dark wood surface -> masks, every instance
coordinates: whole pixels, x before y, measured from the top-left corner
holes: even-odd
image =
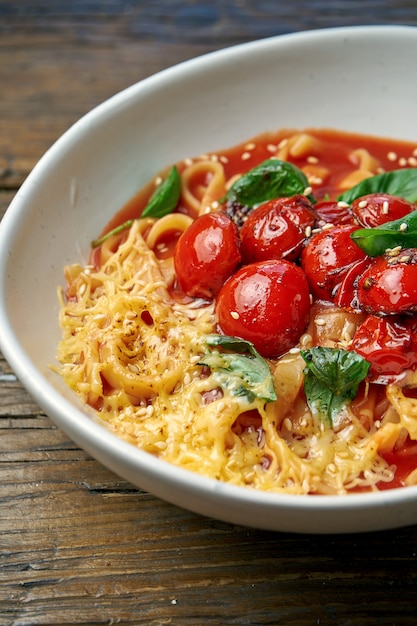
[[[174,507],[124,482],[87,455],[56,428],[29,397],[4,360],[0,360],[0,625],[113,624],[173,625],[320,625],[417,624],[417,527],[363,535],[302,536],[253,530],[206,519]],[[417,24],[417,2],[389,0],[293,0],[214,0],[208,3],[189,0],[55,0],[0,0],[0,210],[2,215],[18,188],[44,151],[84,113],[119,90],[159,70],[208,51],[254,39],[305,29],[362,24]]]

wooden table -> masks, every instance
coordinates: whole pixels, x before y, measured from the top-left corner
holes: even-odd
[[[167,504],[121,480],[82,451],[48,420],[16,379],[4,359],[0,366],[0,625],[112,624],[181,625],[222,624],[397,625],[417,623],[417,527],[365,535],[303,536],[258,531],[206,519]],[[84,113],[119,90],[159,70],[202,53],[252,39],[305,29],[360,24],[417,24],[417,3],[409,0],[352,0],[348,1],[236,0],[150,0],[56,1],[0,0],[0,206],[2,213],[37,160],[56,138]]]

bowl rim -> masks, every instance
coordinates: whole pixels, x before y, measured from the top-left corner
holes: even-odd
[[[229,484],[197,474],[159,459],[124,441],[82,410],[74,407],[36,368],[13,331],[5,301],[5,287],[8,278],[1,268],[0,273],[0,348],[15,374],[36,402],[69,437],[97,458],[97,446],[111,459],[110,463],[101,462],[112,470],[120,458],[140,474],[144,472],[170,486],[181,486],[189,493],[216,497],[248,506],[279,510],[289,508],[298,513],[315,511],[334,512],[345,509],[369,511],[377,508],[417,502],[417,486],[384,490],[378,492],[354,493],[347,495],[301,495],[267,492]],[[410,35],[417,39],[417,27],[406,25],[375,25],[326,28],[283,34],[238,44],[210,52],[174,65],[129,86],[106,100],[85,114],[65,131],[42,156],[29,174],[12,200],[0,224],[0,268],[5,265],[1,262],[7,253],[7,241],[12,238],[26,209],[26,202],[38,177],[51,162],[68,141],[75,141],[92,120],[103,115],[141,91],[154,88],[162,81],[174,81],[185,72],[198,71],[215,61],[234,58],[243,52],[275,46],[297,45],[301,42],[314,42],[321,38],[376,36],[381,37]]]

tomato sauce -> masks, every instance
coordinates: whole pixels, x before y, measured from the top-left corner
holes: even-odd
[[[410,473],[417,467],[417,443],[409,441],[401,450],[394,450],[393,452],[387,453],[381,455],[389,465],[395,466],[396,468],[394,479],[390,482],[384,482],[378,483],[378,488],[382,490],[396,488],[405,486],[405,480]]]
[[[315,196],[318,200],[328,197],[333,200],[340,192],[337,184],[358,165],[352,154],[355,150],[367,149],[379,162],[381,169],[387,171],[406,166],[411,167],[417,166],[417,146],[408,142],[325,129],[306,129],[305,132],[319,140],[318,152],[298,158],[288,155],[287,160],[301,169],[312,165],[312,161],[323,168],[328,169],[330,173],[324,182],[313,187]],[[273,156],[277,147],[296,131],[289,129],[271,133],[265,133],[234,147],[219,151],[214,155],[219,157],[224,167],[227,179],[245,172]],[[155,181],[150,181],[119,210],[106,226],[102,234],[106,233],[128,220],[139,217],[155,188]],[[179,172],[185,167],[185,162],[178,163]],[[178,210],[183,212],[185,208],[180,205]],[[161,177],[167,173],[162,172]],[[213,157],[211,153],[207,157]]]

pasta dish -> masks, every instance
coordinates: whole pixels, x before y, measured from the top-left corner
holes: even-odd
[[[286,130],[263,135],[230,149],[186,159],[164,170],[123,207],[92,243],[89,263],[65,266],[65,287],[59,289],[61,337],[57,353],[59,371],[67,385],[121,438],[166,461],[222,482],[278,493],[303,494],[341,494],[417,485],[417,145],[327,130]]]

